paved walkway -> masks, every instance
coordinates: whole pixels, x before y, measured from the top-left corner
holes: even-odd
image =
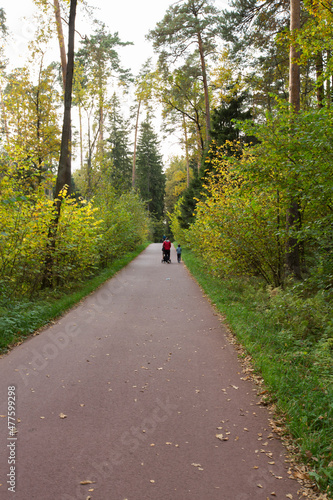
[[[177,264],[175,249],[171,252],[172,264],[161,264],[161,244],[152,244],[129,265],[55,324],[16,348],[0,360],[0,484],[0,499],[5,500],[256,500],[298,498],[298,483],[289,478],[282,443],[270,430],[268,409],[258,405],[255,386],[245,378],[233,347],[228,343],[220,320],[183,264]],[[10,437],[7,428],[7,400],[8,386],[15,389],[15,417],[19,419],[16,433]]]

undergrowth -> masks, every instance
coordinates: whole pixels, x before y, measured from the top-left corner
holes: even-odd
[[[303,463],[308,463],[312,471],[310,475],[321,490],[333,499],[333,455],[332,451],[333,435],[333,328],[332,300],[329,292],[315,292],[311,295],[305,284],[291,285],[285,290],[267,288],[265,284],[253,278],[228,278],[222,280],[209,275],[202,262],[187,249],[183,249],[184,262],[210,299],[226,319],[228,325],[246,350],[251,356],[256,370],[262,377],[278,410],[283,413],[288,431],[293,436],[300,451]]]

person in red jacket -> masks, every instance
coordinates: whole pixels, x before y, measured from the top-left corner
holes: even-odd
[[[170,262],[170,257],[171,243],[167,237],[163,243],[162,249],[164,254],[164,260],[168,262]]]

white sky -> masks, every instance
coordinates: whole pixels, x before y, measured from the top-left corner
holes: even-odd
[[[137,75],[145,61],[154,55],[151,44],[144,39],[149,30],[154,28],[157,22],[161,20],[169,6],[173,4],[175,0],[117,0],[112,2],[108,0],[88,0],[89,5],[96,8],[94,18],[103,21],[111,33],[118,32],[120,39],[124,42],[129,41],[135,44],[118,49],[122,66],[131,70],[132,74]],[[7,54],[11,67],[23,66],[25,62],[27,53],[27,44],[33,37],[36,27],[32,18],[35,8],[32,0],[0,0],[0,7],[4,8],[7,19],[7,26],[10,30],[11,36],[7,50]],[[78,2],[76,28],[83,36],[88,33],[89,28],[86,21],[81,17],[82,7]],[[175,146],[175,141],[169,141],[170,145],[165,145],[163,149],[164,158],[173,153]],[[49,54],[50,60],[59,60],[59,54],[57,44]],[[215,0],[215,6],[220,9],[227,8],[228,0]],[[78,49],[78,38],[75,45]],[[179,149],[175,152],[180,155]]]

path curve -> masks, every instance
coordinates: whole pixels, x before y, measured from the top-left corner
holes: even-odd
[[[184,265],[176,263],[175,248],[171,252],[172,264],[161,264],[161,244],[152,244],[130,264],[52,326],[26,341],[0,360],[0,484],[0,499],[24,500],[257,500],[298,498],[299,483],[289,478],[284,447],[269,426],[269,409],[259,406],[255,385],[245,378],[233,347],[226,338],[223,324]],[[15,387],[15,415],[18,419],[17,432],[10,436],[7,427],[7,387]],[[10,478],[14,484],[15,494],[8,490]]]

